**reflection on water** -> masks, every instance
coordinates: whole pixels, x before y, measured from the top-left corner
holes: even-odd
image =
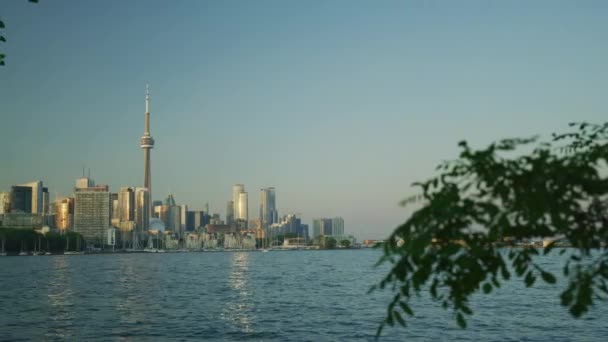
[[[228,285],[231,291],[222,313],[222,318],[230,322],[241,332],[250,333],[254,331],[252,324],[253,318],[253,304],[251,299],[252,291],[248,283],[249,277],[249,253],[243,252],[233,252],[231,260],[231,272],[228,277]]]
[[[164,255],[146,255],[142,254],[0,258],[0,304],[0,341],[199,341],[203,340],[220,341],[372,341],[379,322],[386,316],[386,306],[394,294],[389,291],[366,294],[371,285],[385,275],[386,270],[372,267],[381,255],[377,250],[335,251],[189,253],[168,253]],[[471,317],[467,331],[458,328],[451,313],[422,297],[415,300],[416,315],[406,329],[387,329],[381,341],[479,340],[484,341],[524,340],[532,342],[565,341],[605,341],[608,331],[604,317],[608,317],[608,306],[602,305],[594,306],[586,319],[575,320],[559,304],[559,294],[566,280],[553,286],[541,282],[528,289],[520,282],[508,282],[490,296],[475,297],[471,304],[476,314]],[[562,265],[558,257],[544,257],[541,262],[550,271],[558,273]]]
[[[72,336],[71,332],[74,321],[73,300],[73,290],[71,285],[72,277],[70,266],[70,257],[64,256],[58,256],[52,258],[49,266],[50,280],[48,284],[47,293],[48,302],[51,312],[49,316],[50,321],[49,328],[46,334],[47,338],[66,340],[70,340]]]
[[[140,306],[139,296],[144,294],[145,288],[138,288],[142,275],[136,270],[133,264],[130,260],[123,258],[119,258],[116,266],[120,269],[116,274],[115,283],[113,287],[115,291],[111,297],[118,319],[121,325],[135,324],[144,320],[144,315],[146,311]]]

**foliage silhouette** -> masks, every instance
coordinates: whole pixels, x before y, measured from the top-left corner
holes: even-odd
[[[469,296],[480,291],[489,293],[511,278],[511,272],[522,278],[527,287],[532,286],[539,277],[547,283],[554,284],[557,278],[534,261],[540,254],[547,255],[554,249],[555,242],[544,248],[503,248],[505,241],[517,241],[535,238],[561,238],[572,247],[572,253],[563,267],[563,274],[568,280],[568,285],[561,295],[561,302],[575,318],[583,315],[596,300],[605,300],[608,295],[608,250],[608,220],[605,197],[608,192],[608,180],[604,174],[608,160],[608,124],[571,123],[574,131],[554,136],[551,142],[541,144],[537,138],[501,140],[484,149],[474,150],[464,141],[458,144],[462,150],[458,159],[440,164],[437,168],[439,175],[424,182],[414,184],[422,189],[422,194],[403,200],[403,205],[422,205],[407,220],[393,232],[383,246],[384,252],[378,264],[390,263],[390,272],[371,291],[391,286],[395,294],[388,307],[388,314],[376,332],[379,337],[385,325],[393,326],[396,322],[405,327],[407,317],[415,314],[410,306],[412,297],[424,290],[445,309],[451,308],[461,329],[467,327],[466,317],[474,314],[469,306]]]

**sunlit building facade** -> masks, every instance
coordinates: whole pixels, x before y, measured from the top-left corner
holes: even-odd
[[[238,198],[238,219],[243,221],[247,223],[249,219],[248,204],[248,193],[246,192],[240,192]]]
[[[146,188],[135,188],[135,202],[134,219],[137,232],[143,232],[149,229],[150,221],[150,191]]]
[[[94,186],[96,187],[78,189],[75,193],[74,208],[74,231],[81,234],[88,244],[97,245],[102,245],[106,239],[106,234],[110,227],[110,194],[107,186]]]
[[[68,197],[55,202],[54,207],[54,216],[55,228],[61,232],[65,232],[72,229],[73,222],[74,208],[74,198]]]

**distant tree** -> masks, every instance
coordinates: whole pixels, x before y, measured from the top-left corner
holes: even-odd
[[[553,249],[554,243],[544,248],[500,249],[502,239],[562,238],[574,248],[563,266],[563,275],[569,283],[561,295],[561,302],[574,318],[583,315],[596,300],[605,300],[608,296],[608,222],[605,202],[608,189],[606,170],[608,159],[608,123],[601,125],[574,123],[575,130],[566,134],[554,135],[550,143],[538,143],[537,138],[501,140],[484,149],[474,150],[465,142],[460,143],[461,152],[458,159],[438,165],[439,175],[424,182],[414,184],[422,188],[422,194],[404,200],[403,205],[417,204],[422,206],[392,233],[383,248],[384,254],[378,264],[391,263],[390,273],[376,286],[382,288],[389,286],[395,290],[395,295],[388,307],[387,317],[378,330],[378,336],[386,324],[392,326],[396,322],[405,327],[405,317],[415,315],[410,304],[420,291],[427,291],[444,308],[453,310],[459,327],[466,327],[466,316],[473,313],[469,306],[469,297],[478,291],[488,294],[510,279],[512,272],[521,277],[528,288],[540,277],[548,284],[556,283],[556,277],[541,266],[536,260],[539,255],[548,255]]]
[[[331,237],[326,237],[324,240],[324,248],[327,249],[335,249],[337,245],[337,240]]]
[[[351,241],[346,239],[342,240],[340,242],[341,247],[348,248],[351,246]]]
[[[1,18],[0,19],[0,43],[5,43],[6,41],[6,37],[3,35],[2,30],[5,29],[5,24]],[[4,60],[6,55],[5,54],[0,52],[0,66],[4,66],[5,65],[5,61]],[[32,3],[36,3],[39,1],[37,0],[27,0]]]

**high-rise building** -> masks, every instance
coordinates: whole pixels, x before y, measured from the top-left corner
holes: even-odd
[[[32,192],[32,188],[27,186],[11,186],[11,200],[10,198],[11,205],[11,212],[32,213],[32,199],[33,195]]]
[[[46,192],[47,207],[48,205],[48,189],[44,188],[41,180],[28,183],[22,184],[11,187],[11,211],[38,214],[45,214],[44,205],[44,201],[45,197],[44,192]],[[48,214],[48,209],[46,211]]]
[[[127,222],[134,221],[135,213],[135,188],[131,187],[122,187],[118,193],[116,202],[117,206],[113,216],[115,218],[120,222]]]
[[[160,200],[156,200],[152,202],[152,213],[151,218],[159,218],[159,214],[160,208],[163,204],[164,203]]]
[[[147,188],[135,188],[135,205],[134,216],[135,226],[138,233],[141,233],[149,229],[150,221],[150,194]]]
[[[331,235],[339,236],[343,236],[344,234],[344,221],[342,217],[336,217],[331,219],[331,227],[332,233]]]
[[[150,122],[149,99],[149,89],[147,84],[146,86],[145,109],[145,123],[144,134],[140,140],[140,146],[144,151],[144,186],[147,190],[150,198],[152,198],[151,176],[150,153],[151,150],[154,146],[155,142],[150,133]],[[151,216],[152,210],[151,203],[148,203],[148,211]]]
[[[313,238],[315,238],[321,235],[321,220],[319,219],[313,219]]]
[[[171,230],[179,234],[179,236],[183,236],[183,232],[181,230],[181,208],[178,206],[171,206],[169,212],[170,231]]]
[[[246,222],[248,222],[249,218],[248,211],[248,193],[246,192],[241,192],[240,194],[239,192],[238,203],[238,215],[237,219],[242,220]]]
[[[42,187],[42,210],[39,212],[46,216],[47,215],[49,215],[50,211],[50,195],[47,187]]]
[[[239,194],[243,192],[244,192],[244,185],[242,184],[237,184],[233,185],[233,198],[232,196],[233,205],[234,209],[233,210],[234,219],[239,219],[241,216],[239,210]]]
[[[84,177],[82,177],[77,179],[75,183],[75,187],[76,189],[89,188],[94,187],[94,182],[91,178],[82,176]]]
[[[0,192],[0,214],[10,213],[11,209],[11,194],[8,192]]]
[[[185,229],[187,232],[191,232],[194,231],[195,227],[195,217],[198,212],[194,211],[187,211],[186,214],[186,225]]]
[[[55,202],[54,207],[54,212],[55,228],[63,232],[72,229],[73,222],[74,208],[74,198],[68,197]]]
[[[117,219],[118,203],[118,194],[116,193],[110,193],[109,196],[110,216],[110,218],[111,224],[113,219]]]
[[[229,201],[227,202],[226,215],[226,223],[227,225],[231,225],[234,221],[234,203],[233,201]]]
[[[339,218],[318,218],[313,220],[313,237],[317,237],[321,235],[343,235],[344,229],[344,223],[342,218],[338,217]],[[334,223],[335,221],[336,227],[334,231]],[[335,234],[338,232],[339,234]]]
[[[192,215],[193,223],[192,221],[193,229],[194,230],[204,227],[206,223],[205,222],[205,212],[203,211],[191,211]]]
[[[321,235],[333,235],[332,219],[328,218],[323,218],[321,221]]]
[[[165,200],[165,205],[174,206],[176,206],[176,202],[173,195],[171,194],[169,194]]]
[[[158,209],[157,214],[159,219],[164,222],[165,228],[165,229],[169,230],[173,230],[173,228],[171,225],[170,209],[173,208],[170,206],[165,204],[163,205],[155,208],[157,208]]]
[[[272,224],[278,222],[278,212],[276,208],[276,199],[275,188],[270,187],[261,189],[260,198],[260,220],[263,228],[266,228]]]
[[[89,188],[80,188],[75,192],[74,209],[74,230],[82,235],[88,244],[97,245],[103,245],[110,227],[110,194],[108,190],[108,186],[96,186]]]
[[[186,224],[187,218],[188,206],[186,205],[180,205],[180,231],[182,235],[183,235],[186,230]]]

